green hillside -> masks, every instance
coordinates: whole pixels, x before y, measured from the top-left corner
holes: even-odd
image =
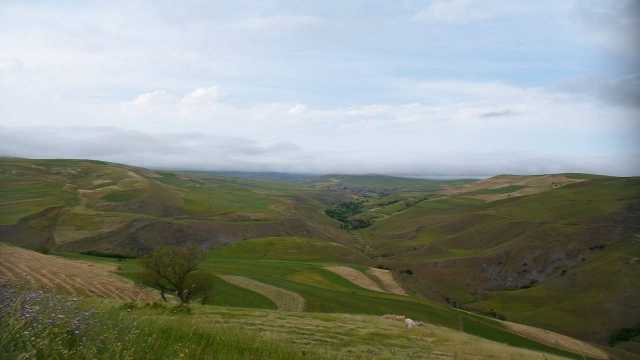
[[[381,316],[387,314],[402,314],[427,323],[455,330],[484,339],[506,344],[517,348],[526,349],[578,359],[582,357],[569,351],[540,343],[510,332],[501,324],[494,320],[458,311],[440,304],[417,298],[370,291],[362,288],[323,268],[330,259],[325,259],[321,262],[311,261],[274,260],[283,256],[281,251],[274,251],[272,256],[265,256],[260,259],[249,259],[256,247],[243,246],[245,242],[234,245],[232,249],[222,248],[211,252],[200,270],[217,276],[237,275],[260,281],[301,295],[305,301],[305,312],[335,314],[364,314]],[[209,298],[217,300],[209,304],[237,308],[258,308],[273,309],[273,304],[269,304],[262,296],[227,283],[215,281]],[[118,264],[121,274],[137,281],[139,277],[140,268],[137,260],[107,260]],[[65,254],[70,258],[92,261],[105,261],[105,258],[82,255]],[[315,251],[309,247],[307,252],[299,251],[302,256],[311,256]],[[218,309],[202,309],[203,313],[221,313]],[[235,319],[242,319],[241,312],[236,312]],[[260,326],[269,326],[261,321]]]
[[[322,214],[323,201],[316,190],[302,190],[276,184],[239,181],[233,178],[210,177],[202,178],[179,173],[157,172],[111,163],[80,160],[46,160],[2,159],[0,166],[0,236],[13,243],[38,249],[89,252],[128,256],[140,255],[161,244],[170,243],[193,243],[208,246],[215,246],[249,238],[272,236],[300,236],[344,242],[350,238],[335,222]]]
[[[330,188],[335,187],[339,188],[341,187],[365,191],[376,192],[418,191],[435,191],[440,190],[443,185],[461,185],[474,181],[472,180],[439,180],[399,177],[378,175],[327,175],[307,180],[316,187],[323,187]]]
[[[44,252],[97,261],[110,261],[120,267],[120,273],[138,282],[137,258],[162,245],[196,245],[210,250],[203,270],[213,275],[215,289],[205,304],[273,310],[280,307],[278,296],[296,294],[304,300],[304,311],[372,315],[398,314],[529,349],[538,346],[504,332],[499,322],[462,313],[455,308],[545,328],[604,345],[615,335],[640,324],[640,276],[640,179],[570,174],[531,176],[504,175],[478,181],[440,181],[372,175],[283,176],[274,173],[263,177],[191,171],[155,171],[118,164],[86,160],[36,160],[5,158],[0,161],[0,241]],[[354,268],[379,286],[385,285],[366,271],[371,265],[385,269],[410,293],[410,297],[367,290],[324,268],[333,264]],[[621,341],[615,348],[634,349],[630,341]],[[250,290],[257,283],[263,288]]]
[[[398,271],[404,272],[403,281],[418,293],[453,304],[563,332],[604,343],[619,328],[630,327],[640,319],[640,313],[634,304],[640,302],[638,268],[640,243],[637,239],[640,232],[640,179],[599,177],[538,194],[492,202],[468,200],[463,195],[424,201],[403,213],[378,222],[371,227],[360,231],[370,246],[370,255]]]

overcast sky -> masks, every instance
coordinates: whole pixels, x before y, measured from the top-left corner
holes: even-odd
[[[150,167],[319,173],[375,173],[417,175],[492,175],[502,173],[592,172],[619,175],[640,175],[640,2],[636,0],[440,0],[212,1],[206,0],[160,1],[124,0],[96,1],[39,0],[0,0],[0,155],[46,158],[56,157],[101,159]]]

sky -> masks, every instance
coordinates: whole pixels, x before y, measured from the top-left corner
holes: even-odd
[[[113,0],[109,1],[31,0],[0,0],[0,155],[39,158],[90,158],[155,168],[360,174],[369,173],[416,176],[477,176],[579,172],[627,176],[640,174],[640,0],[549,0],[527,1],[499,0],[343,0],[307,1]]]

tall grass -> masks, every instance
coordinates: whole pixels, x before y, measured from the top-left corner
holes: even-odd
[[[79,307],[59,306],[48,298],[44,301],[31,302],[25,309],[25,304],[19,301],[14,304],[12,310],[4,313],[0,320],[0,359],[184,359],[214,359],[218,360],[261,359],[322,359],[323,357],[260,338],[244,329],[224,326],[216,329],[199,330],[191,325],[188,315],[177,314],[166,319],[143,319],[135,317],[125,309],[112,307],[98,312],[85,311]],[[162,306],[155,311],[164,311]]]

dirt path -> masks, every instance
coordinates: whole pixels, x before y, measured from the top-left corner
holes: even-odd
[[[324,268],[344,278],[354,284],[361,287],[369,290],[381,292],[385,292],[385,290],[381,289],[377,283],[358,270],[345,266],[328,266]]]
[[[268,298],[275,303],[279,310],[288,311],[299,312],[304,310],[305,302],[304,298],[298,294],[294,292],[280,288],[245,277],[232,275],[218,275],[224,280],[232,284],[258,293]]]
[[[389,292],[399,295],[407,295],[406,291],[405,291],[393,277],[393,273],[391,271],[377,268],[369,268],[368,273],[376,277],[381,282],[383,287]]]

